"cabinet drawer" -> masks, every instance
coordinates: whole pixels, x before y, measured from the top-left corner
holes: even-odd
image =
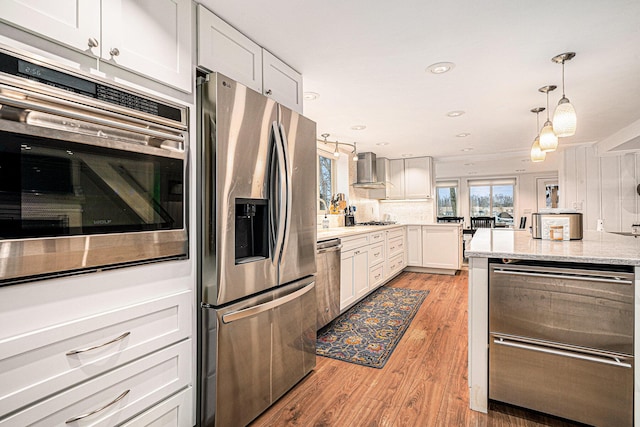
[[[381,243],[376,245],[371,245],[369,249],[369,265],[375,265],[384,261],[384,245],[385,244]]]
[[[404,254],[400,254],[396,256],[389,259],[389,275],[392,275],[401,270],[402,270],[404,262]]]
[[[401,237],[405,236],[404,235],[404,227],[400,227],[398,228],[397,228],[390,230],[387,231],[387,238],[389,239],[393,239]]]
[[[385,278],[384,273],[384,264],[380,264],[376,266],[370,267],[369,272],[369,284],[371,289],[376,287],[383,282]]]
[[[192,291],[179,293],[82,318],[65,323],[0,340],[0,382],[3,386],[0,396],[0,417],[80,382],[86,380],[190,336],[192,324]]]
[[[60,393],[31,406],[0,421],[0,426],[25,426],[42,427],[55,425],[112,426],[129,419],[189,385],[192,372],[192,340],[185,340],[180,343],[163,349]],[[74,422],[69,420],[94,412],[80,421]]]
[[[405,248],[404,238],[402,236],[397,238],[389,239],[388,245],[389,255],[391,258],[395,255],[403,252]]]
[[[192,386],[178,393],[163,401],[121,426],[123,427],[135,427],[139,426],[152,427],[175,427],[190,426],[195,424],[192,418],[193,406],[193,396],[194,392]]]
[[[382,243],[384,240],[384,232],[380,231],[382,232],[375,232],[370,234],[369,237],[370,240],[369,240],[371,244]]]
[[[368,245],[369,243],[369,234],[361,234],[363,235],[358,235],[345,238],[341,238],[342,246],[342,252]]]

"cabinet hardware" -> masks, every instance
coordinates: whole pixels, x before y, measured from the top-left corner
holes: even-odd
[[[98,349],[103,347],[117,342],[122,340],[131,334],[129,333],[131,332],[125,332],[125,333],[109,341],[102,344],[97,345],[81,349],[73,350],[70,351],[66,353],[67,356],[71,356],[77,354],[83,353]]]
[[[96,38],[90,37],[88,40],[88,46],[91,48],[100,46],[99,45],[99,43]]]
[[[269,89],[265,91],[265,95],[272,95],[272,91],[273,90]]]
[[[354,255],[360,254],[360,251],[354,251]]]
[[[118,48],[112,48],[110,51],[110,55],[114,57],[119,56],[120,52]]]
[[[99,408],[87,413],[77,416],[71,418],[66,421],[66,425],[83,419],[102,411],[108,408],[123,399],[130,391],[130,388],[121,394],[112,401],[102,407]]]

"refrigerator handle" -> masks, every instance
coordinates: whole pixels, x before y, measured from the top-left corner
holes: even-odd
[[[280,262],[286,229],[286,186],[284,183],[286,180],[286,168],[278,123],[274,121],[271,129],[273,137],[275,150],[275,158],[277,166],[277,172],[272,174],[271,181],[270,198],[272,201],[272,209],[273,215],[270,216],[272,234],[275,230],[275,240],[273,243],[272,262],[276,263]],[[275,196],[278,200],[273,200]]]
[[[287,137],[282,123],[277,123],[280,131],[280,139],[282,146],[283,155],[285,170],[285,206],[286,204],[285,213],[285,229],[284,236],[288,235],[290,229],[291,223],[292,195],[291,182],[290,180],[292,176],[291,164],[289,158]],[[285,240],[283,237],[282,250],[284,251]]]
[[[315,281],[314,281],[304,287],[277,299],[261,304],[247,308],[231,312],[223,315],[222,318],[223,323],[227,324],[239,320],[254,316],[282,305],[300,297],[313,289],[315,285]]]

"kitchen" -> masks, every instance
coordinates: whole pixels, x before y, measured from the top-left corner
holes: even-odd
[[[358,153],[372,152],[387,160],[432,158],[434,187],[451,181],[458,186],[458,213],[469,227],[471,181],[514,180],[514,218],[518,220],[540,210],[544,183],[557,181],[560,191],[559,206],[583,212],[585,230],[596,230],[601,219],[605,231],[627,232],[638,219],[638,153],[637,81],[638,5],[628,1],[585,5],[578,2],[519,5],[464,3],[464,13],[443,5],[409,4],[386,10],[362,3],[324,5],[304,11],[287,11],[288,1],[256,6],[235,2],[202,2],[203,9],[188,1],[165,2],[79,1],[77,9],[11,1],[1,8],[0,44],[40,63],[90,75],[103,84],[125,89],[184,112],[172,125],[175,144],[168,147],[167,158],[180,160],[186,180],[164,185],[166,212],[173,212],[172,202],[185,196],[184,222],[175,226],[177,253],[143,255],[164,261],[132,266],[112,269],[83,264],[84,246],[71,250],[81,267],[101,270],[93,273],[27,281],[2,287],[1,323],[12,326],[3,333],[5,384],[15,383],[21,391],[3,403],[3,414],[17,415],[16,408],[31,409],[30,423],[72,395],[79,399],[87,390],[104,392],[70,417],[107,403],[124,392],[111,386],[109,375],[82,377],[78,368],[64,378],[49,378],[40,389],[32,385],[43,378],[24,374],[30,367],[11,373],[16,354],[45,351],[28,343],[38,336],[53,345],[64,335],[83,348],[77,334],[99,332],[90,339],[97,344],[112,336],[119,327],[105,327],[106,313],[127,319],[148,318],[156,341],[136,344],[129,352],[129,361],[158,360],[158,370],[179,372],[177,379],[155,380],[157,371],[133,375],[133,363],[122,365],[106,358],[94,360],[91,370],[108,361],[106,371],[124,375],[156,393],[122,408],[110,424],[125,422],[148,424],[154,415],[175,407],[176,425],[195,425],[198,344],[195,295],[199,271],[198,210],[196,68],[230,74],[238,63],[250,71],[235,78],[261,93],[271,89],[275,100],[317,122],[316,140],[327,132],[329,144],[317,146],[331,156],[337,142],[353,144]],[[560,149],[538,164],[526,161],[535,135],[533,108],[546,105],[545,96],[537,89],[551,83],[561,88],[561,67],[550,60],[556,54],[574,50],[578,55],[566,64],[566,93],[579,113],[577,136],[560,140]],[[346,175],[338,170],[336,193],[344,193],[356,208],[356,221],[390,218],[420,227],[435,223],[438,207],[433,198],[382,200],[371,196],[371,190],[351,188],[356,170],[349,160]],[[439,76],[424,70],[428,65],[451,60],[455,68]],[[130,191],[141,178],[135,174],[117,185]],[[287,26],[266,25],[263,18],[286,17]],[[0,261],[4,271],[16,262],[5,250]],[[548,108],[551,115],[561,94],[559,89],[552,94]],[[538,28],[545,14],[558,28]],[[244,54],[236,57],[226,49],[241,45]],[[341,162],[350,157],[351,148],[343,144]],[[167,132],[167,118],[151,127]],[[49,257],[47,263],[60,270],[59,260]],[[438,275],[429,280],[440,283],[450,276]],[[186,151],[180,147],[180,135],[186,136]],[[94,319],[80,329],[78,319]],[[416,26],[407,25],[408,16],[415,16]],[[464,111],[456,117],[446,117],[447,112]],[[446,37],[455,33],[466,34],[456,40]],[[68,323],[68,329],[50,329]],[[401,76],[389,84],[389,76]]]

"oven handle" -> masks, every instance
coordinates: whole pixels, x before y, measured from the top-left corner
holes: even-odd
[[[0,95],[0,104],[8,105],[22,109],[27,109],[59,116],[118,129],[132,132],[165,140],[170,140],[184,143],[184,136],[180,135],[176,135],[169,133],[133,125],[110,119],[97,117],[91,115],[43,105],[23,100],[16,99]]]
[[[304,287],[282,297],[268,302],[247,308],[231,312],[223,315],[222,318],[223,323],[227,324],[235,321],[254,316],[277,307],[285,304],[293,300],[298,298],[313,289],[315,282],[314,281]]]
[[[574,351],[555,349],[533,344],[529,344],[515,341],[502,337],[497,337],[493,339],[494,344],[526,350],[535,351],[543,353],[572,358],[582,360],[611,365],[626,368],[632,368],[631,364],[623,362],[624,357],[611,355],[603,355],[600,357],[593,355],[589,355],[578,353]]]
[[[620,284],[633,284],[632,280],[622,278],[618,276],[610,276],[612,277],[604,276],[590,275],[568,274],[538,273],[526,271],[512,270],[504,270],[496,268],[492,271],[497,274],[515,275],[535,277],[553,278],[577,280],[586,280],[598,282],[602,282]]]

